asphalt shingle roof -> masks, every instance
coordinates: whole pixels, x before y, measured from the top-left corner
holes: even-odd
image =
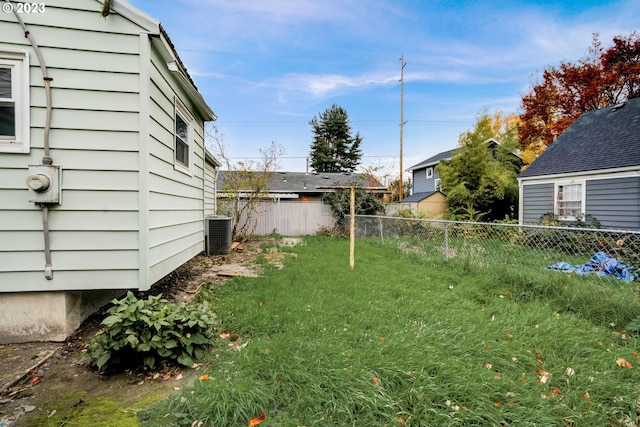
[[[438,164],[441,159],[450,159],[453,153],[457,149],[451,149],[453,150],[448,150],[437,154],[407,169],[410,171]]]
[[[270,179],[268,186],[268,191],[272,193],[292,193],[319,194],[334,191],[331,189],[318,189],[317,186],[350,185],[354,183],[360,186],[367,187],[382,187],[382,184],[370,178],[369,174],[326,173],[282,172],[271,172]],[[219,171],[216,187],[218,192],[222,192],[222,189],[226,174],[234,172],[232,171]]]
[[[640,98],[635,98],[624,103],[584,113],[519,176],[522,178],[558,174],[620,168],[640,165]]]
[[[404,202],[419,202],[436,193],[436,191],[431,191],[433,192],[421,192],[415,193],[407,197],[402,199],[401,203]]]

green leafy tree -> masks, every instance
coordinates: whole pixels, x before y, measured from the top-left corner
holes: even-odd
[[[336,219],[336,223],[337,227],[342,228],[347,227],[346,218],[350,213],[350,189],[335,189],[335,191],[327,193],[323,196],[323,202],[329,205],[333,214]],[[364,190],[355,188],[355,204],[354,206],[356,215],[375,215],[384,213],[384,206],[381,200],[380,200],[370,193]]]
[[[518,186],[516,177],[521,167],[521,161],[517,155],[518,142],[516,120],[511,116],[504,117],[498,112],[492,116],[485,111],[479,117],[474,129],[460,135],[460,147],[450,160],[443,160],[436,168],[440,175],[442,191],[447,195],[450,215],[466,219],[480,219],[489,221],[515,216],[517,212]]]
[[[362,152],[360,148],[362,140],[358,132],[353,136],[347,113],[345,109],[334,104],[309,122],[313,129],[313,141],[311,145],[311,167],[317,172],[353,172],[361,162]]]

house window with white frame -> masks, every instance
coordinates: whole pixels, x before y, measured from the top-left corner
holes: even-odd
[[[437,191],[441,191],[441,179],[435,179],[434,182],[434,190]]]
[[[30,148],[29,137],[29,68],[27,52],[8,52],[0,51],[0,152],[28,153]]]
[[[434,168],[430,167],[426,169],[426,178],[428,179],[433,178],[433,169]]]
[[[175,116],[174,142],[175,164],[177,167],[189,170],[191,165],[193,129],[193,120],[184,106],[183,107],[179,101],[176,101]]]
[[[568,183],[566,184],[557,184],[556,190],[555,212],[559,219],[574,220],[578,217],[582,216],[583,212],[583,183]]]

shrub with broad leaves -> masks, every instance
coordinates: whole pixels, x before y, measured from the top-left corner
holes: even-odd
[[[112,301],[113,306],[107,310],[108,315],[102,322],[103,327],[91,341],[88,348],[89,364],[100,370],[113,370],[144,367],[152,369],[161,364],[167,365],[176,364],[192,366],[194,362],[203,358],[207,349],[212,345],[215,335],[216,317],[207,301],[200,303],[173,303],[163,299],[161,295],[150,296],[146,299],[138,299],[130,290],[124,298]]]

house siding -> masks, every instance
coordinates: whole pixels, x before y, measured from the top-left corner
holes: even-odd
[[[61,203],[49,206],[49,230],[53,275],[52,281],[45,277],[44,237],[41,208],[31,201],[25,182],[30,166],[41,164],[43,155],[46,108],[46,93],[38,58],[13,14],[0,14],[0,50],[28,54],[28,71],[30,148],[26,153],[0,151],[0,313],[0,343],[66,339],[91,311],[120,295],[127,289],[147,289],[155,282],[204,249],[204,121],[216,118],[185,76],[169,70],[166,61],[175,59],[173,48],[157,21],[123,2],[112,3],[113,11],[107,18],[100,18],[101,0],[45,0],[46,13],[21,15],[39,46],[51,78],[52,113],[49,140],[53,164],[61,168]],[[174,167],[173,136],[174,105],[179,98],[193,118],[192,164],[188,174]]]
[[[193,117],[193,135],[190,174],[175,169],[174,160],[173,134],[175,107],[175,98],[186,99],[186,94],[179,89],[172,74],[166,70],[165,62],[156,50],[151,50],[151,66],[150,113],[152,126],[150,126],[149,173],[148,181],[149,185],[149,272],[147,286],[149,286],[204,250],[204,187],[205,183],[204,158],[204,132],[203,121],[190,105],[185,105]]]
[[[437,192],[421,201],[417,202],[416,207],[416,211],[419,215],[423,215],[427,218],[443,218],[448,208],[448,204],[445,195],[439,192]]]
[[[554,211],[554,183],[545,183],[543,184],[531,184],[522,186],[522,210],[521,214],[522,220],[521,222],[527,224],[540,222],[539,221],[542,215]]]
[[[42,75],[33,50],[13,14],[0,14],[0,49],[28,51],[30,56],[30,102],[31,149],[29,154],[0,154],[0,164],[3,174],[0,187],[0,292],[22,291],[138,288],[138,198],[139,91],[140,81],[139,38],[143,28],[114,14],[105,20],[99,17],[99,2],[47,1],[45,14],[25,14],[21,16],[39,45],[53,81],[51,91],[53,108],[50,138],[51,155],[55,164],[62,167],[62,205],[51,207],[49,212],[54,280],[45,280],[41,210],[29,200],[25,184],[28,165],[41,164],[46,104]]]
[[[626,178],[606,179],[600,179],[590,180],[586,182],[586,214],[591,215],[601,223],[603,227],[607,228],[640,231],[640,177],[624,177]]]
[[[423,192],[431,192],[436,191],[435,184],[435,180],[440,178],[439,173],[435,170],[435,166],[432,166],[433,170],[433,174],[432,178],[426,178],[426,168],[414,170],[412,175],[413,181],[413,194]]]

